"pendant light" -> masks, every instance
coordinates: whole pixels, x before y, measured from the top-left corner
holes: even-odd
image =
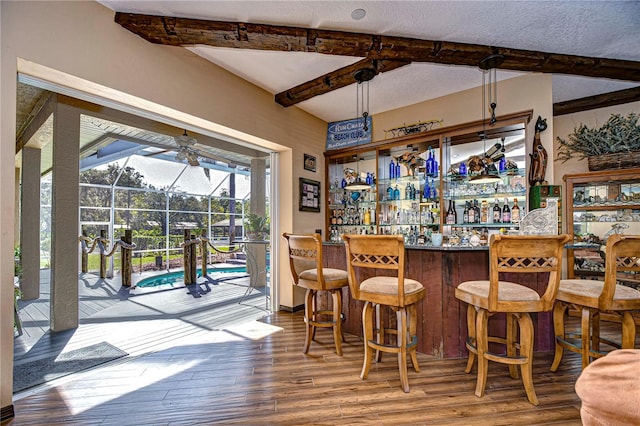
[[[491,113],[490,124],[492,127],[497,121],[496,117],[497,97],[497,88],[496,67],[504,61],[504,57],[498,54],[494,54],[485,58],[480,62],[479,66],[482,71],[482,123],[483,129],[482,133],[483,151],[482,157],[483,169],[479,175],[474,176],[469,179],[469,183],[480,184],[498,183],[501,179],[497,172],[493,173],[487,169],[486,158],[487,158],[486,143],[487,136],[486,133],[486,110],[489,109]]]
[[[365,182],[363,182],[359,171],[359,163],[361,159],[357,156],[353,156],[356,162],[356,178],[353,182],[349,183],[345,186],[345,189],[356,191],[365,190],[371,189],[371,185],[370,185]]]
[[[368,129],[367,118],[369,114],[369,82],[376,74],[376,70],[372,68],[362,68],[354,73],[354,78],[357,83],[356,88],[356,117],[362,116],[363,120],[363,131],[367,133]]]

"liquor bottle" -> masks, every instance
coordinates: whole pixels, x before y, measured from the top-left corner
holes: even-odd
[[[481,215],[480,207],[479,207],[477,199],[474,199],[474,207],[475,213],[474,217],[475,219],[475,223],[480,223]]]
[[[363,224],[368,226],[371,225],[371,212],[367,208],[364,212]]]
[[[407,184],[405,187],[404,194],[405,200],[410,200],[412,191],[411,190],[411,183],[407,183]]]
[[[467,215],[467,223],[475,223],[476,219],[475,220],[476,214],[476,212],[473,206],[472,201],[469,201],[469,209]]]
[[[394,161],[391,159],[389,167],[389,177],[390,179],[394,179],[396,176],[396,170]]]
[[[367,185],[372,185],[373,181],[372,182],[372,177],[370,172],[367,172],[366,179],[365,181]]]
[[[393,199],[396,200],[400,200],[400,192],[398,186],[396,185],[393,191]]]
[[[332,210],[331,217],[331,225],[336,225],[337,223],[337,214],[336,216],[337,211],[336,210]]]
[[[489,221],[489,209],[488,204],[486,200],[482,200],[481,205],[481,218],[480,222],[483,223],[488,223]]]
[[[493,223],[500,223],[502,218],[502,211],[499,205],[498,199],[496,197],[495,202],[495,204],[493,208]]]
[[[336,221],[337,225],[343,225],[343,217],[340,210],[339,212],[338,210],[338,216]]]
[[[504,207],[503,205],[502,214],[502,222],[505,223],[510,223],[511,221],[511,211],[508,204],[508,200],[509,199],[505,198]]]
[[[446,224],[452,224],[450,225],[456,224],[456,218],[455,205],[453,200],[449,200],[449,205],[446,216]]]
[[[390,186],[389,186],[386,191],[387,193],[387,200],[393,200],[393,188]]]
[[[517,203],[517,199],[515,197],[513,206],[511,210],[511,219],[512,223],[519,223],[520,221],[520,209]]]
[[[395,165],[395,178],[400,178],[401,176],[401,172],[399,160]]]
[[[463,222],[464,224],[469,223],[469,203],[467,200],[465,203],[465,207],[463,213]]]

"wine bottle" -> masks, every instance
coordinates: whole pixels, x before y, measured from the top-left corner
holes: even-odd
[[[499,223],[501,222],[502,214],[502,209],[500,208],[498,199],[496,197],[495,202],[495,204],[493,208],[493,223]]]
[[[508,200],[506,197],[505,200],[502,211],[502,222],[505,223],[510,223],[511,221],[511,212],[510,208],[508,204]]]
[[[446,221],[446,224],[450,224],[452,225],[456,223],[456,220],[455,205],[453,200],[449,200],[449,205],[445,221]]]
[[[475,218],[476,212],[471,201],[469,201],[469,209],[467,215],[467,223],[475,223]]]
[[[469,203],[467,200],[465,203],[465,207],[463,213],[463,222],[464,224],[469,223]]]
[[[512,223],[519,223],[520,221],[520,209],[517,203],[517,199],[515,197],[513,206],[511,210],[511,219]]]

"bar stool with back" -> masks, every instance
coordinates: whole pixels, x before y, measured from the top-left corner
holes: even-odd
[[[561,280],[553,315],[556,344],[554,359],[550,370],[555,372],[559,366],[565,349],[581,354],[583,370],[589,364],[592,358],[600,358],[607,353],[600,350],[600,344],[603,343],[613,348],[634,349],[636,333],[636,325],[632,314],[632,310],[640,310],[640,291],[617,283],[620,273],[640,274],[640,236],[634,235],[613,234],[606,240],[605,257],[605,269],[604,280],[574,279]],[[604,315],[621,324],[622,334],[620,343],[600,337],[600,321]],[[565,333],[565,323],[569,309],[580,312],[581,322],[580,330],[576,333]],[[636,278],[639,274],[631,277]]]
[[[306,335],[303,353],[308,353],[311,341],[315,338],[316,327],[325,328],[332,328],[335,346],[337,355],[342,356],[342,349],[341,342],[345,340],[342,331],[342,289],[348,285],[347,271],[331,268],[322,268],[322,240],[320,234],[307,234],[299,235],[284,233],[283,238],[287,241],[291,275],[295,285],[306,288],[304,320],[306,325]],[[316,296],[319,292],[329,292],[332,297],[332,310],[318,310]]]
[[[405,277],[405,250],[403,237],[396,235],[344,235],[347,260],[348,276],[351,293],[354,298],[365,302],[362,315],[364,340],[364,361],[360,376],[364,381],[368,376],[375,350],[377,362],[381,361],[381,352],[397,354],[401,385],[404,392],[409,392],[409,385],[407,369],[407,354],[416,372],[420,372],[417,358],[417,303],[425,297],[425,289],[420,282]],[[396,329],[385,328],[382,319],[381,306],[386,306],[396,313]],[[371,276],[379,271],[380,275]],[[359,279],[366,276],[370,278]]]
[[[489,280],[470,281],[459,284],[455,291],[455,298],[468,303],[467,314],[468,335],[466,346],[469,351],[469,357],[465,372],[470,373],[473,367],[476,355],[478,359],[478,371],[475,395],[481,398],[484,394],[487,379],[488,361],[492,361],[507,364],[511,378],[519,378],[516,366],[520,365],[523,383],[529,402],[534,405],[538,405],[538,400],[534,390],[532,373],[534,337],[534,327],[530,313],[550,311],[553,307],[559,285],[562,263],[563,246],[571,238],[567,235],[551,236],[508,236],[492,235],[490,240],[489,255]],[[500,280],[499,273],[548,273],[548,281],[542,297],[535,290],[521,284]],[[489,335],[489,317],[499,313],[504,313],[506,317],[506,337]],[[504,354],[489,351],[489,343],[503,345],[507,348]],[[517,340],[519,328],[519,343]]]

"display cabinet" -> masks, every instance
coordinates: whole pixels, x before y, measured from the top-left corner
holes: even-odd
[[[408,245],[428,244],[431,233],[444,233],[446,244],[466,243],[464,239],[447,238],[469,230],[469,234],[482,233],[485,238],[490,232],[504,232],[518,227],[519,220],[527,211],[525,160],[526,123],[530,120],[531,112],[524,112],[500,118],[495,126],[489,129],[477,122],[369,144],[325,152],[327,191],[326,227],[329,241],[340,242],[344,233],[403,234]],[[481,183],[475,181],[479,162],[483,164],[493,161],[495,182]],[[472,221],[464,211],[473,209]],[[447,210],[456,217],[452,220],[447,217]],[[499,218],[493,211],[500,209]]]
[[[520,218],[524,216],[528,209],[527,196],[527,183],[525,167],[525,130],[517,129],[499,129],[487,134],[487,140],[469,140],[469,134],[449,137],[443,143],[443,156],[446,172],[443,178],[443,232],[451,241],[465,243],[467,239],[475,238],[485,241],[490,233],[506,233],[519,227]]]
[[[608,236],[614,233],[640,234],[640,168],[635,168],[577,174],[565,175],[566,191],[565,197],[567,232],[573,235],[574,240],[567,253],[567,270],[569,278],[579,277],[604,276],[604,245]],[[635,277],[630,276],[629,281],[639,283]]]

